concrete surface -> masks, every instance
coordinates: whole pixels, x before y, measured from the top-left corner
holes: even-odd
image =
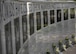
[[[57,46],[58,41],[61,40],[65,40],[63,39],[67,36],[70,38],[71,35],[74,34],[75,34],[75,19],[70,19],[72,20],[68,20],[61,22],[59,22],[55,24],[50,25],[44,28],[43,28],[32,35],[30,39],[26,42],[25,43],[24,45],[19,52],[19,54],[27,54],[29,51],[29,54],[46,54],[45,51],[46,53],[47,49],[49,50],[51,54],[53,54],[52,47],[52,43],[55,43]],[[27,48],[26,44],[29,44]]]

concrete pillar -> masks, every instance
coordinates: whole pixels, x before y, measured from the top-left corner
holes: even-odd
[[[14,19],[11,19],[11,25],[12,37],[12,44],[13,50],[13,54],[16,54],[16,48],[15,39],[15,35],[14,24]]]
[[[64,9],[62,7],[61,12],[61,18],[62,24],[64,21],[64,12],[63,11]]]
[[[37,30],[37,26],[36,17],[36,12],[34,12],[34,32],[38,31]]]
[[[54,9],[54,12],[55,16],[54,14],[55,19],[55,23],[57,23],[57,9]]]
[[[75,9],[75,21],[76,19],[76,7]]]
[[[61,12],[61,19],[62,23],[61,21],[62,25],[62,35],[64,38],[63,34],[64,36],[64,12],[63,11],[64,9],[62,7]]]
[[[71,21],[70,14],[70,8],[68,8],[68,31],[70,35],[71,33],[71,29],[70,26],[71,28],[70,23],[71,22],[70,19]]]
[[[61,20],[63,23],[64,19],[64,15],[63,12],[64,14],[63,10],[64,10],[62,7],[61,12]]]
[[[76,34],[76,7],[75,9],[75,36]]]
[[[43,11],[41,11],[41,27],[42,29],[44,25],[43,20]]]
[[[22,16],[20,14],[19,20],[20,32],[20,42],[22,48],[23,45],[23,36],[22,25]]]
[[[48,25],[50,25],[50,10],[48,10]]]
[[[2,19],[1,30],[1,34],[2,46],[2,54],[6,54],[6,47],[5,36],[5,28],[3,20]]]
[[[76,7],[75,9],[75,21],[76,19]]]
[[[28,40],[30,37],[30,30],[29,19],[29,13],[30,15],[29,10],[30,9],[29,6],[30,2],[27,2],[27,30]]]
[[[75,21],[76,19],[76,7],[75,9]]]
[[[1,24],[1,35],[2,47],[2,54],[6,54],[6,48],[5,35],[5,29],[4,22],[5,14],[4,3],[1,2],[2,6],[2,8],[1,6],[3,17],[2,15]]]
[[[12,33],[11,31],[12,35],[12,45],[13,49],[12,47],[13,50],[13,54],[16,54],[16,48],[15,37],[15,33],[14,22],[14,18],[11,18],[11,29]],[[13,5],[14,5],[14,9],[13,13],[16,14],[15,6],[15,2]]]
[[[27,32],[28,40],[31,40],[30,39],[30,30],[29,19],[29,13],[30,15],[29,10],[29,6],[30,2],[27,2]],[[28,41],[28,53],[30,53],[30,48],[29,50],[30,46],[30,42]]]
[[[70,8],[68,8],[68,20],[70,20]]]

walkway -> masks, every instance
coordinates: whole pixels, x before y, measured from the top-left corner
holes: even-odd
[[[29,53],[30,54],[45,54],[46,50],[49,49],[49,50],[52,54],[52,46],[51,48],[52,43],[58,44],[59,39],[60,40],[65,40],[63,39],[67,36],[70,38],[71,35],[75,33],[75,20],[73,19],[69,20],[70,21],[67,20],[63,22],[58,22],[57,24],[53,24],[42,29],[38,31],[34,34],[33,34],[29,40],[29,42],[27,41],[19,52],[21,52],[18,54],[27,54],[28,51]],[[26,44],[29,44],[28,48],[29,48],[27,52],[27,48]]]

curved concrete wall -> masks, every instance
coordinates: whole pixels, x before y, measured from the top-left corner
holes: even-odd
[[[6,38],[5,31],[5,25],[7,25],[10,21],[11,23],[11,28],[12,32],[11,30],[12,37],[11,35],[12,39],[12,45],[13,49],[12,47],[13,54],[19,53],[18,52],[16,52],[16,42],[15,38],[16,40],[15,32],[16,28],[15,30],[15,24],[17,24],[13,21],[16,19],[20,20],[19,21],[19,25],[16,27],[19,27],[18,34],[18,37],[20,37],[20,46],[19,50],[21,51],[19,51],[20,54],[24,53],[23,54],[27,53],[25,54],[34,54],[39,53],[37,54],[41,53],[40,54],[46,53],[45,52],[47,48],[52,52],[51,46],[50,46],[52,42],[58,43],[55,41],[59,41],[57,40],[64,38],[67,34],[69,38],[69,34],[70,35],[74,33],[75,33],[75,20],[74,20],[76,17],[73,19],[70,19],[70,13],[68,12],[69,13],[68,16],[69,14],[68,20],[63,20],[63,14],[61,16],[61,22],[57,22],[57,18],[56,14],[57,15],[56,11],[59,9],[61,9],[61,13],[64,13],[62,12],[64,8],[65,9],[68,9],[70,12],[70,8],[76,8],[76,3],[67,3],[63,2],[63,3],[58,2],[56,3],[52,3],[48,2],[47,4],[47,2],[43,3],[44,2],[36,3],[38,2],[30,3],[28,5],[25,3],[21,3],[15,2],[14,6],[13,5],[9,11],[9,8],[10,4],[6,5],[6,4],[10,2],[6,2],[3,6],[5,9],[2,10],[6,11],[7,12],[2,12],[3,14],[2,20],[1,23],[2,27],[1,25],[1,33],[2,31],[1,36],[3,42],[2,43],[2,54],[7,54],[6,51],[6,40],[5,36]],[[41,12],[41,29],[37,31],[36,26],[35,27],[36,23],[34,23],[34,27],[35,31],[32,35],[30,35],[29,31],[30,33],[29,27],[30,29],[29,24],[29,15],[30,13],[34,13],[34,20],[35,18],[34,22],[36,22],[36,12]],[[55,22],[54,24],[50,24],[50,22],[48,19],[48,25],[47,27],[43,27],[43,11],[48,11],[48,16],[50,15],[49,12],[50,10],[54,10],[55,12],[55,16],[54,14],[55,18]],[[23,15],[27,15],[27,28],[28,26],[27,30],[28,34],[27,33],[28,37],[28,38],[24,44],[23,41],[23,35],[22,31],[23,33],[22,28],[22,17]],[[8,12],[6,10],[5,4],[7,7],[8,5]],[[13,6],[14,8],[14,10],[12,10],[12,8]],[[11,14],[14,14],[14,15],[11,16]],[[75,16],[76,14],[76,10],[75,12]],[[7,16],[6,13],[8,13],[8,14]],[[21,6],[18,6],[19,4]],[[14,3],[13,1],[12,3]],[[15,6],[16,4],[17,6]],[[29,11],[28,9],[29,7]],[[10,12],[11,10],[11,13]],[[48,18],[49,20],[49,17]]]
[[[33,35],[29,38],[28,41],[25,42],[25,44],[23,45],[23,48],[20,49],[19,54],[21,54],[21,53],[24,54],[26,53],[29,52],[29,54],[45,54],[46,51],[47,51],[48,48],[51,53],[54,53],[52,52],[52,47],[51,46],[52,43],[56,43],[57,44],[59,40],[64,40],[65,37],[67,36],[68,37],[70,38],[72,34],[75,34],[75,19],[71,19],[69,18],[69,20],[66,20],[65,21],[63,20],[61,22],[58,22],[59,23],[52,24],[46,27],[45,27],[34,33]],[[25,48],[27,43],[28,44],[28,51],[26,52],[27,49]],[[65,9],[65,8],[62,8]],[[66,6],[66,5],[65,5]],[[67,8],[67,7],[66,8]],[[63,17],[62,18],[63,18]]]

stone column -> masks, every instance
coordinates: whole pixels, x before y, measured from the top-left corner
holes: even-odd
[[[4,23],[5,13],[4,4],[5,3],[1,2],[2,6],[2,8],[1,6],[3,17],[2,15],[1,24],[1,35],[2,47],[2,54],[6,54],[6,48],[5,35],[5,27]]]
[[[23,45],[23,36],[22,25],[22,18],[21,11],[23,11],[23,9],[20,9],[20,13],[19,20],[20,32],[20,42],[21,46],[20,44],[21,48]],[[21,4],[21,6],[22,6],[22,5]]]
[[[75,9],[75,21],[76,19],[76,7]]]
[[[27,2],[27,32],[28,40],[31,40],[30,39],[30,30],[29,19],[29,6],[30,2]],[[28,41],[28,53],[30,53],[30,42]]]
[[[64,20],[64,16],[63,11],[65,9],[61,8],[61,19],[62,23]]]
[[[12,44],[13,50],[13,54],[16,54],[16,49],[15,38],[15,34],[14,23],[14,19],[12,17],[11,21],[11,25],[12,37]]]
[[[37,31],[37,27],[36,16],[36,12],[34,12],[34,31],[36,32]]]
[[[50,10],[48,10],[48,25],[50,25]]]
[[[6,47],[5,36],[5,26],[2,18],[1,30],[1,34],[2,46],[2,54],[6,54]]]
[[[68,20],[70,20],[70,8],[68,8]]]
[[[54,14],[55,20],[55,25],[57,22],[57,9],[54,9],[54,12],[55,16]]]
[[[75,21],[76,19],[76,7],[75,9]]]
[[[76,7],[75,9],[75,36],[76,34]]]
[[[29,10],[29,6],[30,2],[27,2],[27,31],[28,35],[27,33],[28,37],[29,40],[30,36],[30,30],[29,19],[29,13],[30,15]]]
[[[63,10],[64,10],[62,6],[61,11],[61,17],[62,29],[62,35],[64,38],[63,34],[64,36],[64,14]]]
[[[44,25],[43,22],[43,11],[41,11],[41,27],[42,29]]]
[[[23,36],[22,25],[22,15],[20,15],[19,20],[20,26],[19,24],[20,28],[20,42],[22,48],[23,45]]]
[[[71,35],[73,31],[73,28],[76,28],[71,26],[75,24],[73,23],[71,18],[70,15],[70,8],[68,8],[68,28],[69,32],[68,30],[69,34],[70,35]]]

